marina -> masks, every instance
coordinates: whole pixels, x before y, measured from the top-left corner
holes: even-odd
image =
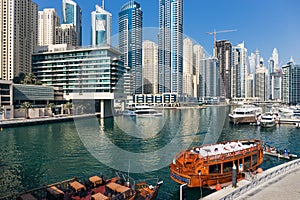
[[[99,160],[94,157],[87,151],[78,134],[76,123],[70,122],[44,124],[32,126],[4,128],[0,134],[0,152],[2,156],[0,162],[0,180],[3,184],[0,190],[0,194],[4,196],[13,193],[38,187],[46,184],[53,183],[71,178],[75,176],[84,177],[88,177],[94,174],[104,173],[109,177],[113,177],[115,173],[115,169],[106,166],[101,159]],[[141,140],[126,136],[120,128],[122,126],[121,121],[128,125],[126,116],[117,116],[114,120],[111,118],[99,121],[105,132],[115,144],[129,151],[137,152],[140,151],[146,152],[161,148],[175,135],[172,131],[178,134],[177,138],[178,143],[188,146],[196,146],[200,144],[210,144],[225,141],[249,139],[259,139],[281,149],[285,148],[294,154],[299,155],[300,137],[299,139],[296,127],[286,124],[277,124],[276,128],[268,129],[264,129],[259,126],[251,126],[248,124],[242,124],[236,125],[229,123],[228,114],[231,109],[229,106],[210,106],[205,109],[169,109],[163,110],[163,116],[159,118],[161,122],[167,118],[172,120],[166,121],[164,126],[159,131],[154,128],[162,126],[151,118],[130,119],[133,124],[139,122],[139,129],[149,129],[149,134],[159,132],[160,134],[151,135],[150,138]],[[179,185],[169,178],[170,173],[168,165],[152,171],[130,175],[137,179],[145,179],[158,177],[165,182],[161,187],[158,194],[157,199],[179,199]],[[271,168],[281,164],[287,163],[289,160],[266,155],[260,167],[265,171]],[[192,188],[188,188],[188,199],[198,199],[206,196],[215,191],[208,189]],[[152,156],[146,158],[140,161],[150,166],[160,160],[161,166],[163,162],[158,154],[152,153]],[[106,158],[113,162],[117,159],[123,160],[118,153],[111,152]],[[175,152],[162,152],[164,157],[169,157],[169,159],[163,158],[169,163],[180,149]],[[87,133],[90,131],[90,126],[89,119],[85,119],[83,131]],[[198,125],[195,129],[191,129],[196,122]],[[133,132],[137,130],[129,129]],[[238,181],[238,185],[243,183]]]

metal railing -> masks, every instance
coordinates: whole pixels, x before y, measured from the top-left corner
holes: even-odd
[[[260,176],[256,176],[256,178],[253,178],[251,182],[239,188],[238,188],[229,194],[219,199],[222,200],[232,200],[237,198],[242,194],[243,194],[256,187],[274,178],[284,174],[291,170],[295,169],[295,168],[300,166],[300,159],[296,159],[298,160],[291,161],[275,167],[268,170],[264,175]]]

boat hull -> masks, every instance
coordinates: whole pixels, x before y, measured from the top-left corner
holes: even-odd
[[[186,183],[188,187],[198,187],[214,189],[217,184],[226,185],[230,184],[232,181],[232,173],[228,173],[220,175],[200,175],[200,176],[197,174],[190,175],[189,177],[186,177],[186,181],[179,180],[178,177],[183,177],[183,175],[182,174],[178,174],[176,171],[172,171],[170,176],[172,180],[180,184],[184,184]],[[242,173],[237,173],[237,180],[242,180],[244,177]]]
[[[262,127],[269,128],[273,127],[277,124],[276,123],[275,121],[261,121],[260,124]]]
[[[235,116],[229,115],[229,121],[234,124],[249,123],[256,123],[257,121],[257,119],[255,115],[247,116]]]

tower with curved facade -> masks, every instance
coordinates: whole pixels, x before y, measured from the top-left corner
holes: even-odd
[[[141,94],[143,90],[142,81],[142,17],[143,13],[141,7],[139,3],[133,0],[131,0],[123,5],[119,14],[119,49],[121,53],[121,59],[124,63],[125,68],[127,69],[127,72],[124,76],[124,86],[125,94],[130,95]]]

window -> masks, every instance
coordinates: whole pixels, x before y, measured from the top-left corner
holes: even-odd
[[[210,165],[209,168],[209,173],[212,174],[220,173],[221,171],[221,164],[216,164],[214,165]]]

